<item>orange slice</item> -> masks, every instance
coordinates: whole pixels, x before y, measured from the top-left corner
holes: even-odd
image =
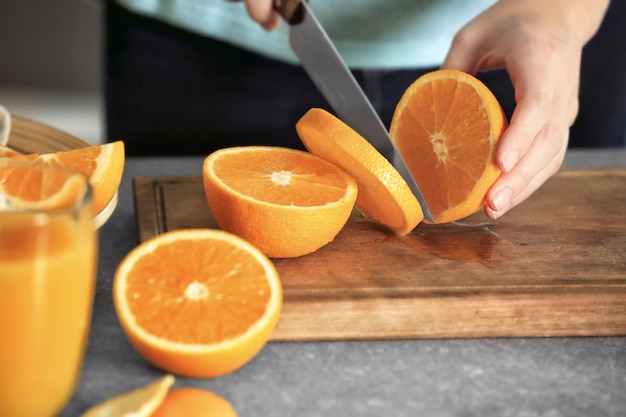
[[[470,215],[482,208],[485,194],[501,173],[493,161],[497,142],[508,125],[506,117],[496,98],[484,84],[472,76],[455,70],[438,70],[420,77],[407,89],[396,107],[391,124],[390,134],[422,192],[430,208],[436,223],[455,221]]]
[[[186,387],[171,390],[167,395],[157,410],[151,417],[237,417],[237,413],[231,404],[224,398],[212,392],[200,388]]]
[[[204,187],[209,207],[220,228],[238,235],[249,241],[271,258],[281,258],[301,256],[315,251],[333,240],[348,220],[357,197],[357,187],[352,177],[335,165],[307,152],[292,149],[276,147],[246,146],[218,150],[205,159],[203,170]]]
[[[12,158],[0,159],[0,207],[6,204],[15,208],[35,210],[42,209],[65,209],[73,207],[79,202],[87,191],[87,179],[80,174],[57,167],[50,167],[43,164],[33,163],[29,161]]]
[[[236,370],[255,356],[265,346],[277,323],[282,305],[282,285],[273,263],[255,247],[235,235],[220,230],[200,229],[184,229],[159,235],[138,245],[121,262],[114,277],[113,300],[118,318],[127,337],[139,354],[156,367],[174,374],[191,377],[217,377]]]
[[[421,207],[404,180],[392,165],[371,145],[359,134],[336,117],[323,109],[312,108],[296,123],[296,130],[303,143],[310,152],[336,164],[343,168],[356,179],[358,186],[358,194],[356,205],[366,218],[379,223],[398,235],[404,235],[412,231],[423,218],[423,213]]]
[[[0,149],[0,156],[4,156],[21,159],[26,159],[55,165],[59,165],[81,173],[89,178],[89,181],[93,188],[93,204],[94,210],[97,214],[110,202],[119,187],[123,172],[125,159],[124,146],[122,140],[110,143],[96,145],[65,151],[60,151],[55,153],[41,154],[16,155],[14,151]],[[14,154],[9,155],[10,151]]]
[[[146,386],[122,393],[107,399],[95,405],[80,416],[83,417],[151,417],[161,404],[166,397],[170,388],[173,384],[175,379],[172,375],[165,375]]]

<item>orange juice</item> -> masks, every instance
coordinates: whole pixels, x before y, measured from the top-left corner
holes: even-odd
[[[71,397],[80,372],[91,316],[96,264],[96,239],[90,205],[74,211],[54,214],[27,212],[0,212],[0,416],[23,417],[52,417],[58,415]]]

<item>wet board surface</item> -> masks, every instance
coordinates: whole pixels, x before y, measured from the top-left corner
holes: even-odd
[[[397,237],[365,220],[356,210],[340,234],[331,243],[312,254],[297,258],[274,260],[284,286],[284,307],[273,340],[316,340],[556,336],[626,335],[626,170],[562,170],[531,197],[497,222],[490,221],[480,212],[457,224],[433,225],[420,224],[409,236]],[[200,177],[135,177],[133,184],[139,239],[143,241],[165,231],[186,228],[218,228],[209,210]]]

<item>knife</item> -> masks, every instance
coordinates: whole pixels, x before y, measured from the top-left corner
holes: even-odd
[[[383,123],[358,83],[306,2],[302,0],[283,0],[275,6],[280,15],[289,25],[289,42],[291,48],[298,58],[303,68],[340,118],[363,137],[394,166],[405,181],[421,206],[425,219],[432,223],[433,217],[425,199],[402,157],[394,145]]]

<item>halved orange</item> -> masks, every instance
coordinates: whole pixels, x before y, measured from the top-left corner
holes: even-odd
[[[162,234],[138,245],[121,262],[114,277],[113,301],[121,326],[132,345],[142,357],[158,368],[177,375],[203,378],[220,376],[238,369],[255,356],[265,345],[277,324],[282,306],[282,286],[274,265],[263,253],[242,238],[224,231],[208,229],[183,229]]]
[[[423,218],[423,213],[421,207],[404,180],[390,162],[384,157],[360,135],[338,118],[323,109],[311,108],[296,124],[297,133],[305,146],[310,152],[336,164],[344,169],[356,179],[358,186],[356,205],[365,217],[381,224],[398,235],[404,235],[412,231]]]
[[[436,70],[421,77],[408,87],[395,109],[390,129],[390,134],[424,196],[433,215],[436,224],[458,220],[474,213],[484,205],[484,196],[501,172],[494,162],[496,144],[508,125],[505,114],[493,93],[480,81],[471,75],[455,70]]]
[[[124,146],[122,140],[110,143],[100,144],[71,150],[45,154],[34,154],[22,155],[8,149],[2,150],[0,156],[30,160],[64,167],[78,172],[88,177],[93,189],[93,204],[94,212],[99,213],[111,200],[119,188],[123,172],[125,159]],[[23,187],[29,187],[29,182],[24,182]]]
[[[219,149],[204,160],[203,173],[204,186],[209,207],[220,228],[240,236],[252,243],[271,258],[295,257],[311,253],[333,240],[346,223],[353,209],[357,194],[357,186],[352,177],[335,165],[307,152],[287,148],[254,146]]]

